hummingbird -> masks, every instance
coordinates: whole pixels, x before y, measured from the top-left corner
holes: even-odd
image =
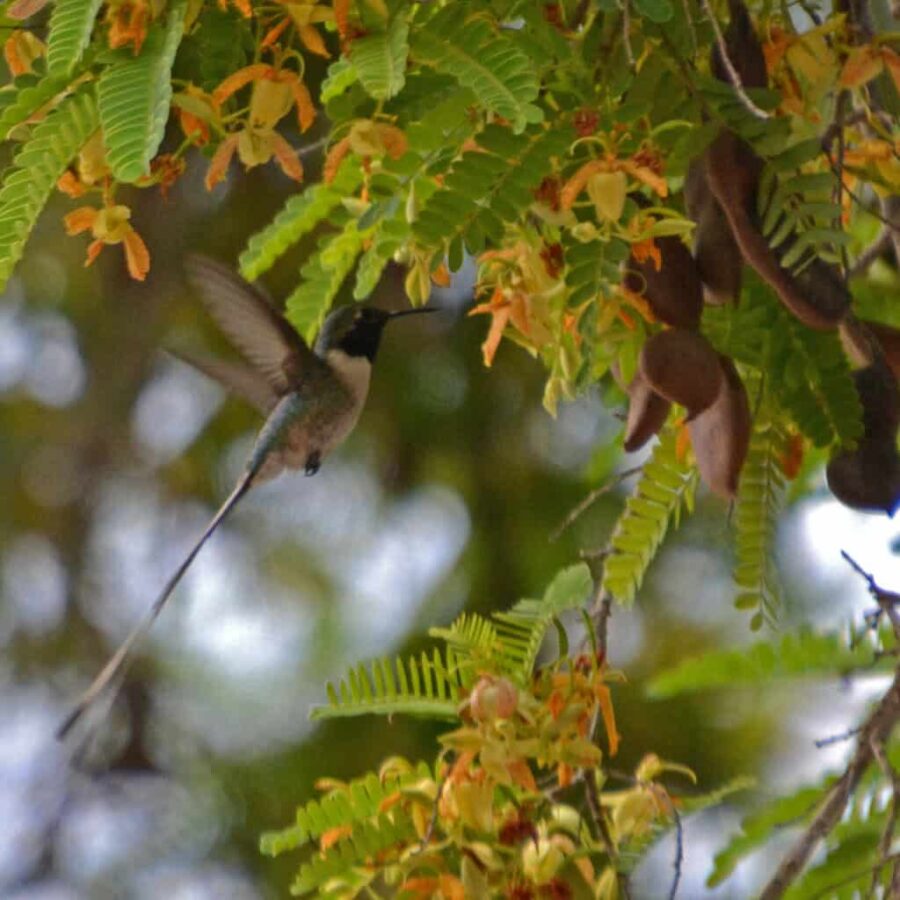
[[[137,645],[148,632],[202,547],[252,486],[272,479],[286,469],[302,469],[308,477],[316,473],[324,459],[354,430],[368,395],[371,372],[385,325],[406,315],[438,311],[434,306],[391,312],[359,303],[339,308],[328,315],[311,349],[265,295],[226,266],[195,254],[184,261],[187,280],[223,333],[243,355],[247,363],[232,362],[183,351],[172,352],[258,409],[266,417],[237,483],[153,603],[79,699],[57,732],[62,740],[105,689],[124,672]]]

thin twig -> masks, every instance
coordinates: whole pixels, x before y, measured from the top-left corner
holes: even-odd
[[[674,874],[672,883],[668,897],[668,900],[675,900],[680,882],[684,857],[684,844],[683,827],[681,817],[677,809],[668,794],[665,793],[674,820],[676,833],[676,854],[673,863]]]
[[[835,112],[835,124],[837,128],[837,141],[838,145],[836,165],[837,171],[836,197],[837,213],[835,227],[838,231],[843,232],[843,208],[844,184],[845,126],[846,105],[848,101],[848,93],[845,89],[838,94]],[[849,260],[845,243],[841,243],[840,251],[843,274],[845,283],[849,280]]]
[[[582,780],[588,809],[600,835],[610,861],[614,866],[618,859],[618,851],[612,838],[597,790],[593,771],[584,770],[584,776]]]
[[[634,70],[636,65],[630,38],[631,21],[630,16],[630,0],[622,0],[622,21],[623,39],[625,54],[630,69]]]
[[[878,615],[882,612],[887,616],[891,623],[896,640],[900,643],[900,614],[898,614],[897,606],[900,602],[900,595],[880,587],[875,581],[873,576],[862,568],[846,551],[842,550],[841,555],[855,571],[865,579],[870,593],[878,604],[879,612],[873,617],[877,625]]]
[[[618,474],[599,487],[593,490],[570,512],[550,535],[550,541],[554,542],[600,497],[616,487],[628,478],[642,471],[642,466],[636,466]]]
[[[884,859],[877,862],[873,865],[867,867],[828,885],[815,893],[810,895],[810,900],[816,900],[821,897],[832,896],[835,890],[845,885],[851,884],[871,871],[876,872],[886,865],[900,861],[900,853],[894,853]],[[888,894],[884,896],[894,897],[894,894]]]
[[[892,244],[892,235],[889,229],[885,227],[881,231],[876,240],[863,251],[850,269],[849,276],[851,278],[857,277],[865,273],[868,269]]]
[[[900,803],[900,777],[887,758],[882,743],[875,743],[872,747],[873,753],[884,776],[890,782],[892,791],[888,815],[879,844],[879,858],[883,865],[889,855],[893,841],[898,815],[898,803]],[[870,893],[873,897],[878,885],[879,873],[876,868],[872,874]]]
[[[861,727],[857,726],[840,733],[824,738],[815,740],[814,745],[817,749],[821,749],[825,747],[851,739],[861,732]]]
[[[709,0],[699,0],[712,26],[715,36],[717,46],[721,60],[737,97],[743,106],[755,117],[766,120],[770,118],[770,114],[756,105],[746,92],[742,81],[729,56],[724,36],[711,7]]]
[[[900,717],[900,670],[898,670],[888,690],[862,727],[856,750],[841,777],[833,784],[815,817],[782,861],[760,895],[760,900],[776,900],[781,897],[800,873],[820,841],[826,837],[840,820],[848,801],[873,759],[873,742],[883,742],[890,733]]]

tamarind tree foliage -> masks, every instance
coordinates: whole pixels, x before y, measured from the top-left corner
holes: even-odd
[[[721,519],[733,518],[736,604],[752,630],[777,628],[781,590],[772,552],[781,507],[824,463],[833,495],[854,509],[891,516],[900,504],[900,277],[900,32],[886,0],[760,2],[692,0],[499,0],[290,2],[286,0],[12,0],[4,6],[8,82],[0,92],[0,133],[5,149],[0,200],[0,284],[10,279],[49,198],[58,190],[73,199],[63,225],[92,263],[100,253],[119,255],[135,281],[163,264],[130,220],[140,191],[169,191],[199,155],[210,192],[241,168],[275,165],[297,185],[270,223],[248,239],[238,265],[245,278],[259,279],[302,240],[314,240],[285,308],[298,332],[311,341],[336,299],[367,299],[388,271],[401,267],[408,302],[420,306],[472,261],[477,271],[473,314],[484,324],[484,365],[519,345],[547,372],[542,402],[548,410],[596,386],[628,415],[621,441],[629,452],[654,442],[602,553],[548,578],[546,593],[488,617],[465,613],[450,627],[432,629],[434,648],[415,657],[362,664],[333,686],[313,716],[421,716],[443,723],[432,760],[387,759],[379,771],[325,784],[320,799],[300,798],[295,824],[261,839],[265,854],[297,853],[296,894],[329,897],[628,897],[628,877],[654,839],[688,814],[749,786],[746,780],[695,788],[693,772],[648,747],[634,772],[618,773],[617,672],[608,663],[607,620],[618,606],[639,603],[643,579],[671,529],[692,512],[700,489],[721,496]],[[764,891],[766,897],[895,896],[900,878],[895,847],[900,746],[890,740],[900,707],[896,680],[865,723],[848,770],[756,810],[716,860],[710,878],[716,884],[785,824],[801,835]],[[848,635],[804,630],[688,660],[654,679],[656,696],[861,671],[894,671],[897,598],[870,581],[880,614]],[[559,617],[574,610],[584,634],[572,638]],[[309,76],[315,59],[328,61],[324,78]]]

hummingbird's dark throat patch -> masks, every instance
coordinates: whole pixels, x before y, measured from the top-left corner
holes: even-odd
[[[374,362],[380,342],[383,327],[387,319],[380,321],[362,321],[355,324],[343,337],[338,345],[339,349],[345,352],[349,357],[366,357],[370,363]]]

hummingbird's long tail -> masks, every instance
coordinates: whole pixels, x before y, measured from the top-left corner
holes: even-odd
[[[249,489],[259,468],[246,470],[231,493],[221,506],[187,556],[165,585],[157,598],[142,619],[133,629],[79,699],[71,712],[57,730],[57,737],[62,740],[108,685],[124,672],[130,662],[133,649],[143,638],[161,613],[169,598],[199,552],[224,519]]]

